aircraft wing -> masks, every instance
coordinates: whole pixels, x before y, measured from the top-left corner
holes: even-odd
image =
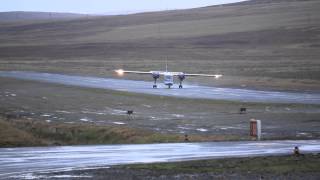
[[[121,69],[115,70],[115,72],[120,76],[124,75],[126,73],[143,74],[151,74],[166,75],[164,74],[168,73],[174,76],[184,75],[185,76],[195,76],[210,77],[214,77],[218,79],[219,78],[223,75],[219,74],[214,74],[216,75],[210,74],[191,74],[180,72],[172,72],[156,71],[129,71]]]
[[[125,74],[126,73],[141,74],[154,74],[154,73],[162,75],[165,73],[162,71],[129,71],[121,69],[117,69],[119,70],[115,70],[116,73],[121,76]]]
[[[219,78],[223,76],[220,74],[213,74],[215,75],[211,74],[183,74],[186,76],[195,76],[210,77],[214,77],[218,79]]]
[[[153,72],[149,71],[132,71],[120,70],[116,70],[117,73],[127,73],[142,74],[150,74]]]

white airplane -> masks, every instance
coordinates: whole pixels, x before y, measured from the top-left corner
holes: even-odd
[[[154,82],[153,88],[157,88],[157,79],[161,77],[159,76],[162,75],[164,76],[163,80],[164,85],[168,86],[168,88],[172,88],[170,87],[173,86],[174,82],[174,76],[177,76],[179,81],[179,88],[183,88],[182,83],[183,80],[188,76],[196,76],[209,77],[213,77],[217,79],[221,77],[223,75],[219,74],[214,74],[216,75],[208,74],[191,74],[180,72],[168,72],[167,70],[165,71],[146,71],[148,72],[140,71],[127,71],[122,69],[115,70],[115,71],[119,76],[123,76],[125,73],[144,74],[149,74],[153,76]]]

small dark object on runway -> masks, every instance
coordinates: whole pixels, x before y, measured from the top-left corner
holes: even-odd
[[[301,154],[298,146],[295,146],[294,149],[293,154],[294,152],[294,156],[300,157],[298,156],[304,156],[304,154]]]
[[[239,114],[245,114],[247,110],[247,108],[240,108]]]
[[[184,140],[185,142],[189,142],[188,134],[185,134],[185,139]]]
[[[128,115],[132,115],[133,114],[133,110],[128,110],[127,113]]]

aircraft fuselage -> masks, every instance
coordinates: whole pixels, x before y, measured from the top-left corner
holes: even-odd
[[[172,74],[168,73],[164,73],[164,84],[168,86],[170,88],[174,83],[174,78]]]

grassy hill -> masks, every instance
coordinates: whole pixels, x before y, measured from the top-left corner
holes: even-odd
[[[32,12],[16,11],[12,11],[10,12],[0,12],[0,22],[21,22],[26,21],[45,20],[60,20],[73,19],[78,18],[85,17],[88,15],[82,14],[69,13],[65,13],[45,12]]]
[[[111,69],[124,68],[135,70],[161,70],[164,66],[164,59],[168,59],[169,65],[169,70],[196,73],[222,73],[226,76],[220,81],[214,81],[206,79],[195,79],[195,81],[204,84],[243,87],[247,86],[260,88],[318,90],[320,86],[320,60],[320,18],[319,14],[320,2],[316,0],[252,0],[254,1],[186,10],[169,11],[116,16],[107,16],[55,22],[35,22],[7,24],[0,25],[0,70],[28,70],[104,76],[113,76]],[[141,79],[141,77],[132,76],[126,78]]]

